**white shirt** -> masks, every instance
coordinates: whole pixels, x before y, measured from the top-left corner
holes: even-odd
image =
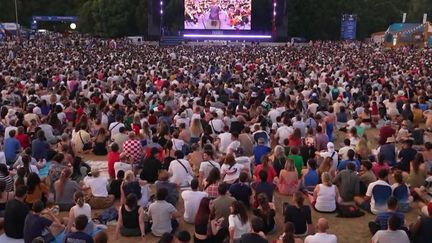
[[[212,169],[216,167],[216,168],[220,170],[220,164],[212,160],[208,160],[200,163],[200,167],[199,170],[200,174],[202,171],[203,175],[203,179],[207,178],[207,177]]]
[[[315,233],[317,234],[307,236],[305,239],[304,243],[337,243],[337,239],[336,235],[325,233]]]
[[[278,128],[276,132],[276,137],[280,138],[279,139],[279,144],[282,145],[284,144],[284,140],[289,138],[293,133],[294,131],[292,127],[289,127],[285,125],[282,125],[284,126]]]
[[[243,166],[243,169],[247,169],[250,177],[251,176],[252,176],[251,164],[252,162],[250,158],[246,156],[240,156],[242,157],[237,157],[235,160],[237,161],[235,162]]]
[[[184,186],[188,186],[192,177],[191,175],[193,174],[192,171],[190,164],[187,160],[183,159],[178,159],[171,161],[168,171],[169,172],[171,176],[169,180],[170,182],[178,184],[180,187]]]
[[[370,204],[372,213],[376,214],[379,212],[383,212],[387,211],[387,205],[386,203],[382,205],[375,205],[375,200],[372,193],[374,186],[379,185],[385,185],[390,187],[390,185],[386,182],[382,180],[377,180],[377,181],[370,183],[367,189],[366,196],[371,197],[371,199]]]
[[[16,135],[18,131],[17,130],[18,128],[14,126],[7,126],[5,129],[4,136],[4,140],[5,140],[10,137],[9,135],[10,131],[15,130],[16,133],[14,134]]]
[[[108,129],[111,133],[111,137],[115,137],[113,136],[117,134],[120,133],[119,130],[121,127],[125,127],[123,123],[119,122],[113,122],[109,125],[109,129]]]
[[[84,184],[90,187],[91,189],[92,195],[95,197],[107,197],[108,195],[107,186],[109,185],[108,181],[109,180],[105,177],[100,176],[95,178],[95,177],[86,176],[84,179]]]
[[[338,154],[341,156],[342,160],[347,160],[349,159],[347,154],[350,149],[354,150],[355,152],[355,148],[352,146],[345,146],[341,148],[340,147]]]
[[[86,215],[90,222],[91,218],[92,220],[91,213],[91,207],[88,203],[84,203],[83,206],[84,207],[78,207],[80,206],[76,205],[71,208],[74,213],[75,218],[81,215]]]
[[[270,119],[273,122],[271,123],[276,123],[276,121],[277,117],[278,117],[283,113],[281,112],[277,109],[271,109],[268,113],[268,115]]]
[[[224,133],[218,135],[219,140],[220,138],[219,151],[222,153],[226,153],[228,147],[232,141],[232,134],[228,132],[224,132]]]
[[[319,189],[319,190],[316,201],[315,208],[320,211],[325,212],[332,212],[336,210],[336,187],[337,186],[333,185],[329,187],[325,185],[321,184],[318,185]]]
[[[227,152],[235,152],[240,146],[241,145],[239,141],[237,140],[233,141],[232,141],[227,148]]]
[[[184,201],[184,206],[185,210],[184,215],[184,220],[188,223],[194,223],[195,217],[202,199],[203,198],[208,196],[207,192],[186,190],[188,191],[182,191],[181,196]]]
[[[247,224],[242,224],[242,223],[238,215],[229,215],[228,221],[229,223],[229,229],[234,229],[234,239],[238,239],[241,238],[242,235],[250,232],[251,231],[251,227],[249,222],[245,223]]]
[[[185,144],[185,142],[183,140],[179,139],[177,139],[173,138],[172,141],[173,145],[173,149],[182,151],[183,147]]]
[[[336,170],[338,163],[338,152],[336,151],[332,152],[326,151],[324,152],[320,152],[320,156],[325,159],[325,158],[330,157],[333,159],[332,166],[331,168],[334,170]]]
[[[239,177],[240,173],[243,168],[243,165],[237,163],[232,166],[231,166],[227,164],[223,164],[221,167],[221,176],[223,177],[223,181],[229,183],[234,183]]]
[[[224,129],[225,123],[220,119],[214,119],[210,121],[209,124],[212,129],[212,133],[214,134],[223,132],[223,127]]]
[[[390,230],[378,230],[372,238],[372,242],[375,243],[408,243],[410,242],[408,237],[405,231],[401,230],[392,231]]]
[[[122,162],[118,161],[120,162],[115,162],[114,165],[115,174],[117,175],[118,171],[122,170],[123,171],[126,173],[128,171],[132,170],[132,165],[127,163]]]

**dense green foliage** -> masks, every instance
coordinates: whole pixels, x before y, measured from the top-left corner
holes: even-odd
[[[404,12],[408,13],[408,22],[420,22],[424,13],[428,13],[432,19],[432,0],[288,0],[288,23],[290,36],[303,36],[309,39],[339,39],[340,23],[342,13],[352,13],[358,15],[358,38],[364,38],[374,32],[386,29],[389,24],[400,21]],[[79,31],[101,36],[147,35],[147,4],[149,0],[17,0],[19,17],[19,21],[23,26],[28,26],[32,15],[80,15],[78,26]],[[183,14],[181,10],[183,2],[182,0],[165,0],[166,6],[164,18],[164,22],[168,24],[170,30],[175,31],[182,28]],[[15,22],[14,0],[0,0],[0,22]],[[255,8],[262,10],[268,0],[253,0]],[[255,9],[257,16],[261,12]]]

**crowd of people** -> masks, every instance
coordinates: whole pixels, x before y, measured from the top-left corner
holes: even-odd
[[[317,213],[337,214],[341,217],[361,217],[365,212],[376,215],[376,221],[368,223],[373,243],[400,242],[430,243],[432,226],[432,86],[432,50],[406,48],[386,50],[370,43],[318,42],[303,46],[266,47],[254,44],[235,46],[165,47],[132,44],[124,40],[109,41],[78,36],[45,35],[15,46],[0,46],[0,133],[2,139],[0,157],[0,219],[6,237],[31,242],[108,242],[107,221],[117,220],[110,242],[125,237],[139,237],[144,243],[151,233],[160,242],[264,242],[291,243],[338,242],[338,236],[328,233],[329,223],[325,217],[313,222],[312,215]],[[96,157],[107,161],[107,171],[96,168],[87,158]],[[419,214],[417,222],[406,222],[405,214],[417,210]],[[96,209],[108,219],[94,218]],[[184,224],[192,224],[193,231],[184,231]],[[275,196],[283,199],[282,207],[274,200]],[[59,212],[66,212],[67,217],[59,217]]]

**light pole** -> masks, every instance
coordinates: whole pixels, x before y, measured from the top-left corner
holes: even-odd
[[[15,19],[17,26],[18,29],[18,17],[17,4],[17,0],[14,0],[15,10]]]

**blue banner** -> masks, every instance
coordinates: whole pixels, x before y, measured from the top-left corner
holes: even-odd
[[[37,25],[38,21],[55,22],[76,22],[78,21],[78,17],[76,16],[33,16],[30,24],[31,28],[31,30],[37,30],[38,26]]]
[[[429,40],[428,43],[429,47],[431,47],[432,49],[432,36],[429,36]]]
[[[5,31],[3,26],[0,22],[0,41],[2,41],[5,37]]]
[[[33,16],[32,20],[33,19],[35,21],[50,21],[59,22],[63,21],[70,22],[75,22],[79,19],[78,18],[77,16]]]
[[[342,14],[341,27],[341,39],[344,40],[355,40],[356,38],[356,31],[357,17],[356,15],[348,14],[344,14],[343,16]]]

